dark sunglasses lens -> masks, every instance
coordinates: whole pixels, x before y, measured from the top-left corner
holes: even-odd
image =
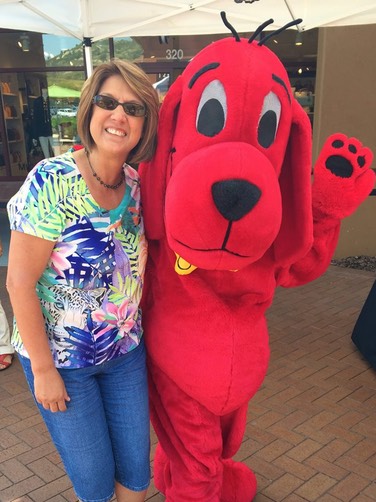
[[[95,104],[101,108],[108,110],[113,110],[117,107],[118,103],[113,99],[109,97],[105,96],[103,96],[97,95],[99,96],[95,96],[94,101]]]
[[[145,107],[142,105],[130,103],[124,103],[123,106],[126,113],[131,116],[144,116],[146,112]]]
[[[138,117],[146,115],[146,110],[144,106],[140,104],[134,103],[121,103],[117,101],[113,98],[106,96],[98,95],[94,97],[93,102],[99,107],[106,110],[112,110],[116,109],[119,104],[123,106],[125,113],[131,116],[136,116]]]

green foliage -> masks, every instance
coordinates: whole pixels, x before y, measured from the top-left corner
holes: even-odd
[[[59,133],[59,126],[64,125],[69,129],[65,132],[67,132],[67,136],[69,139],[73,139],[73,138],[77,133],[77,118],[75,117],[67,117],[55,115],[51,117],[51,123],[54,134]],[[63,137],[62,139],[64,139],[64,131],[62,131]]]
[[[68,66],[72,66],[72,68],[84,65],[83,52],[83,48],[81,43],[79,43],[71,49],[63,51],[58,55],[45,61],[48,67]],[[122,38],[120,39],[115,39],[114,42],[115,56],[118,58],[133,61],[143,55],[143,49],[137,42],[130,38]],[[94,42],[92,46],[92,55],[93,65],[95,66],[110,59],[109,40],[105,39],[100,41]],[[70,81],[70,77],[66,74],[66,76]]]

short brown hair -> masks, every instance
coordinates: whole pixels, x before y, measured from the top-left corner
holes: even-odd
[[[123,78],[125,82],[146,107],[146,114],[144,122],[142,137],[139,142],[126,159],[127,163],[137,164],[143,161],[150,160],[154,153],[156,145],[156,135],[158,118],[159,102],[157,94],[145,72],[135,64],[115,58],[96,67],[92,74],[85,82],[82,89],[79,106],[77,114],[77,128],[79,136],[83,145],[90,151],[94,145],[94,141],[90,133],[90,124],[92,116],[93,104],[93,99],[98,93],[104,82],[111,76],[117,75]]]

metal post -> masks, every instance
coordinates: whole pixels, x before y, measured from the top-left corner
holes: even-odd
[[[83,41],[84,53],[84,58],[85,68],[86,78],[90,77],[93,71],[92,52],[92,39],[89,37],[84,37]]]

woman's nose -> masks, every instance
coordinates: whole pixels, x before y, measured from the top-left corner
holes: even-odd
[[[117,118],[122,117],[126,117],[128,120],[128,116],[125,111],[122,105],[120,103],[112,112],[112,114],[116,116]]]

